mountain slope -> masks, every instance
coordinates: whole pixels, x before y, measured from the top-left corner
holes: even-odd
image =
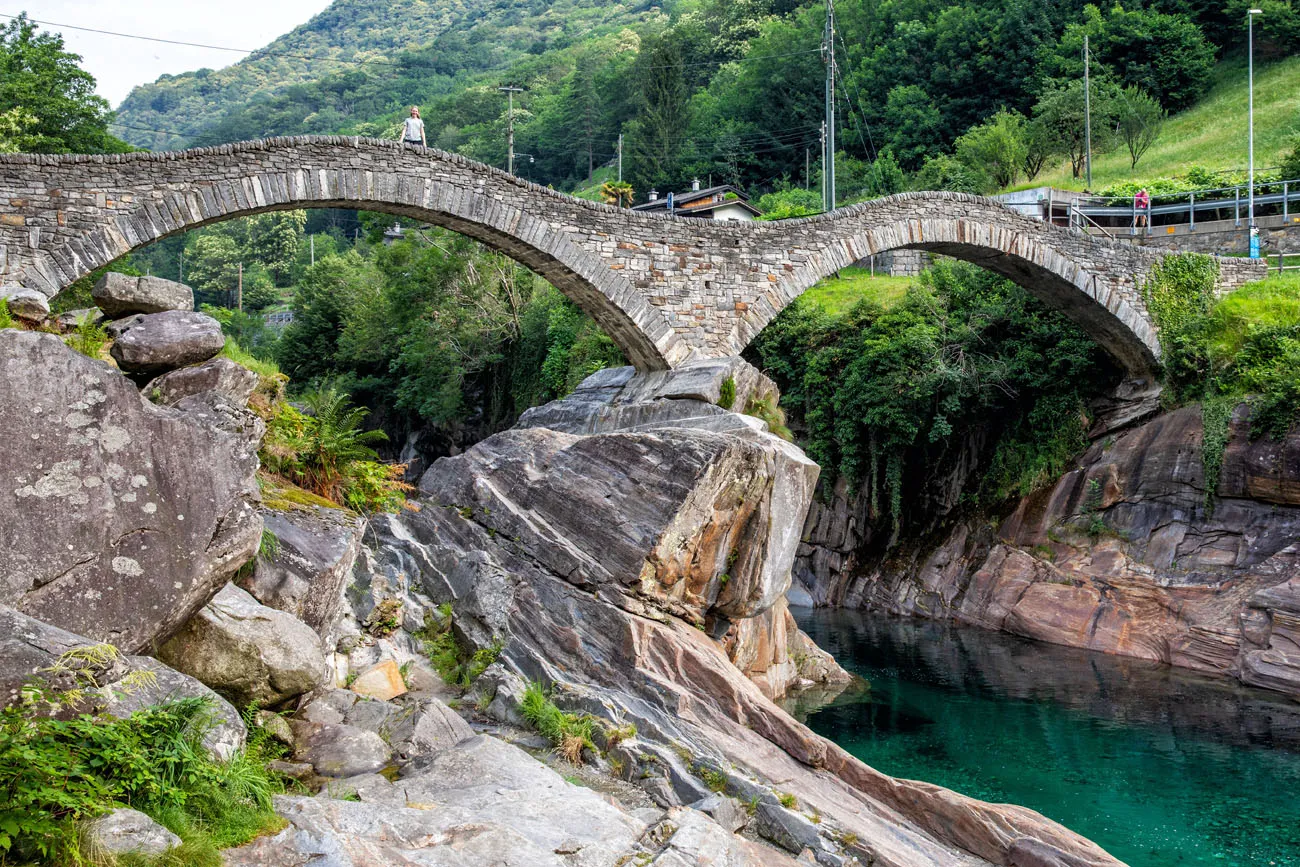
[[[343,92],[369,79],[419,77],[425,93],[446,92],[460,75],[505,67],[521,56],[572,43],[599,29],[631,23],[659,15],[660,5],[649,2],[609,3],[591,0],[337,0],[320,14],[236,64],[219,70],[204,69],[171,76],[135,88],[119,107],[114,131],[133,145],[158,150],[182,147],[219,123],[231,109],[255,104],[309,82],[326,81]],[[335,131],[348,123],[348,117],[331,107],[329,116],[318,119],[324,131]],[[396,103],[356,115],[359,120],[395,109]]]

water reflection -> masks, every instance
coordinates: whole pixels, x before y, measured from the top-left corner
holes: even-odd
[[[870,681],[870,690],[847,693],[826,704],[790,707],[813,728],[886,773],[931,781],[983,799],[1025,804],[1088,836],[1134,867],[1183,867],[1197,865],[1300,866],[1300,704],[1283,696],[1142,661],[1037,643],[979,629],[849,611],[795,610],[800,625],[845,666]]]

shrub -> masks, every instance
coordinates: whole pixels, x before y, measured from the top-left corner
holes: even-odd
[[[220,865],[220,849],[241,844],[281,823],[270,807],[270,798],[283,787],[267,773],[260,743],[250,742],[250,748],[224,763],[212,760],[200,742],[212,719],[210,708],[203,699],[188,699],[138,711],[125,720],[84,715],[68,720],[26,717],[22,706],[0,711],[0,862],[82,865],[89,861],[78,840],[78,824],[119,806],[130,806],[147,814],[183,838],[184,846],[172,855],[186,864]]]
[[[99,359],[103,349],[108,340],[108,335],[105,329],[96,323],[91,314],[82,317],[77,323],[73,331],[67,336],[66,341],[71,348],[91,358]]]
[[[731,409],[735,401],[736,393],[736,383],[734,377],[728,376],[723,382],[720,387],[720,394],[717,405],[724,409]]]
[[[0,298],[0,329],[12,329],[17,328],[16,323],[9,310],[7,302]]]
[[[579,716],[563,711],[551,700],[542,686],[536,682],[529,682],[526,688],[520,709],[525,719],[541,734],[553,743],[557,754],[573,764],[581,764],[583,748],[597,751],[592,739],[594,720],[588,716]]]
[[[439,618],[426,613],[424,625],[414,636],[421,641],[423,652],[443,680],[450,685],[468,688],[491,665],[497,660],[504,649],[504,643],[498,639],[488,646],[479,648],[471,653],[464,651],[456,638],[452,628],[451,607],[447,605],[439,609]]]

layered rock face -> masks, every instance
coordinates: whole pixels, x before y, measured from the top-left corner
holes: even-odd
[[[7,554],[0,566],[0,603],[92,640],[110,642],[129,654],[139,652],[162,640],[194,614],[257,551],[262,525],[255,508],[256,441],[249,450],[247,436],[261,437],[250,413],[227,405],[224,420],[213,419],[203,402],[187,411],[157,407],[145,401],[130,380],[108,366],[68,349],[55,335],[3,329],[0,333],[0,482],[0,546]],[[236,432],[228,422],[245,423],[250,430]]]
[[[803,548],[803,590],[812,601],[938,618],[951,618],[1050,642],[1128,655],[1236,677],[1247,683],[1300,694],[1300,456],[1300,432],[1282,442],[1249,439],[1244,406],[1235,413],[1212,511],[1206,508],[1200,409],[1192,407],[1165,414],[1135,429],[1095,443],[1080,460],[1079,468],[1022,502],[996,529],[974,522],[959,524],[935,548],[874,564],[858,564],[851,549],[855,518],[844,509],[823,511],[805,532],[830,544]],[[838,573],[826,568],[841,558]]]
[[[783,596],[817,469],[799,450],[766,432],[763,422],[721,409],[709,400],[730,377],[741,407],[754,395],[772,393],[770,384],[735,360],[704,369],[636,378],[630,370],[601,372],[571,397],[527,413],[517,428],[490,438],[459,457],[440,459],[422,478],[420,511],[373,519],[350,595],[358,621],[381,607],[406,625],[430,620],[434,605],[451,602],[457,638],[471,648],[500,654],[481,682],[478,704],[504,720],[516,719],[524,678],[550,685],[557,704],[617,726],[635,725],[636,737],[609,750],[624,779],[645,790],[662,808],[696,804],[711,796],[707,775],[755,806],[754,825],[759,835],[794,854],[805,851],[823,864],[932,865],[1113,865],[1117,863],[1091,843],[1025,809],[984,804],[926,784],[894,780],[869,768],[799,724],[770,700],[790,688],[819,680],[843,683],[845,674],[793,626]],[[298,828],[326,836],[323,819],[304,816]]]

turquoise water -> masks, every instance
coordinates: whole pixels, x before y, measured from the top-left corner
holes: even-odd
[[[872,687],[810,712],[794,709],[814,729],[884,773],[936,783],[980,799],[1026,805],[1092,839],[1133,867],[1270,867],[1300,867],[1300,704],[1269,692],[1253,690],[1143,662],[1026,641],[982,630],[854,612],[794,610],[801,626],[847,668],[868,679]]]

